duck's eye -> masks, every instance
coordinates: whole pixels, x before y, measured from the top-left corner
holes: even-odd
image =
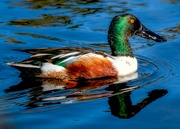
[[[134,19],[130,19],[130,23],[134,24],[133,23],[136,21]]]

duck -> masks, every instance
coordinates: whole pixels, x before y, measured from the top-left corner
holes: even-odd
[[[48,79],[71,80],[84,80],[105,78],[112,77],[122,77],[130,75],[137,72],[138,66],[137,58],[133,55],[132,49],[129,42],[129,38],[135,35],[148,39],[153,40],[156,42],[165,42],[166,39],[153,32],[144,26],[137,17],[131,14],[119,14],[114,17],[110,23],[108,33],[108,43],[112,52],[109,54],[103,51],[98,50],[94,50],[90,48],[76,47],[52,48],[27,49],[23,50],[18,50],[24,52],[31,54],[29,58],[24,60],[20,62],[9,62],[6,64],[17,69],[21,72],[20,76],[24,78],[39,78]]]

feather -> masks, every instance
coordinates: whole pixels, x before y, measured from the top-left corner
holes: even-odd
[[[51,59],[62,58],[68,57],[69,56],[76,55],[80,52],[73,52],[69,53],[57,55],[51,58]]]
[[[51,55],[53,54],[45,53],[38,53],[40,54],[36,54],[29,57],[33,57],[44,56]]]
[[[17,63],[16,63],[11,62],[7,63],[7,65],[15,67],[20,67],[33,68],[40,68],[40,66],[33,65],[29,64],[25,64]]]

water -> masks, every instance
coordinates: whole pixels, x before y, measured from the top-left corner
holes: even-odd
[[[0,129],[21,129],[36,128],[52,129],[97,128],[124,128],[129,129],[134,128],[145,129],[151,129],[162,128],[167,129],[180,127],[180,105],[179,101],[180,97],[179,78],[179,62],[180,56],[179,52],[180,28],[180,14],[179,12],[180,2],[174,0],[160,1],[126,1],[122,2],[118,1],[61,1],[38,1],[28,0],[30,1],[20,0],[13,1],[2,0],[0,4],[1,9],[0,28],[0,42],[1,46],[0,57],[0,86],[0,116],[1,120],[0,125]],[[115,80],[111,79],[86,82],[81,82],[78,87],[65,90],[60,87],[60,85],[66,85],[59,82],[45,80],[31,81],[33,80],[26,81],[19,78],[19,71],[8,66],[4,63],[18,61],[28,58],[30,54],[14,51],[14,49],[40,48],[47,47],[81,46],[110,52],[107,42],[107,32],[110,20],[119,13],[131,13],[137,16],[145,26],[165,37],[168,41],[164,43],[158,43],[137,37],[137,36],[130,39],[134,54],[138,57],[139,67],[138,71],[139,77],[125,84],[110,84]]]

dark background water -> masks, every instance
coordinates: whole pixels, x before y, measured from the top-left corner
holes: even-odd
[[[140,1],[111,1],[106,0],[102,1],[98,0],[94,1],[78,1],[65,0],[61,1],[51,0],[38,1],[34,0],[14,0],[16,1],[1,0],[0,5],[0,43],[1,47],[0,54],[0,87],[0,129],[21,129],[38,128],[48,129],[101,128],[124,128],[129,129],[133,128],[144,129],[152,129],[161,128],[165,129],[176,128],[180,128],[180,97],[179,76],[180,56],[179,52],[180,44],[179,45],[180,37],[180,1],[176,0]],[[55,87],[46,82],[22,81],[19,77],[19,71],[6,65],[6,62],[19,61],[29,57],[29,54],[16,51],[14,49],[40,48],[45,47],[81,46],[110,52],[107,42],[107,33],[109,24],[112,18],[119,13],[131,13],[137,16],[143,24],[155,32],[165,37],[168,41],[164,43],[158,43],[137,37],[133,37],[130,41],[134,54],[138,57],[139,65],[138,73],[140,77],[125,84],[121,84],[96,86],[94,82],[89,84],[83,83],[81,87],[67,90],[62,90],[57,86]]]

